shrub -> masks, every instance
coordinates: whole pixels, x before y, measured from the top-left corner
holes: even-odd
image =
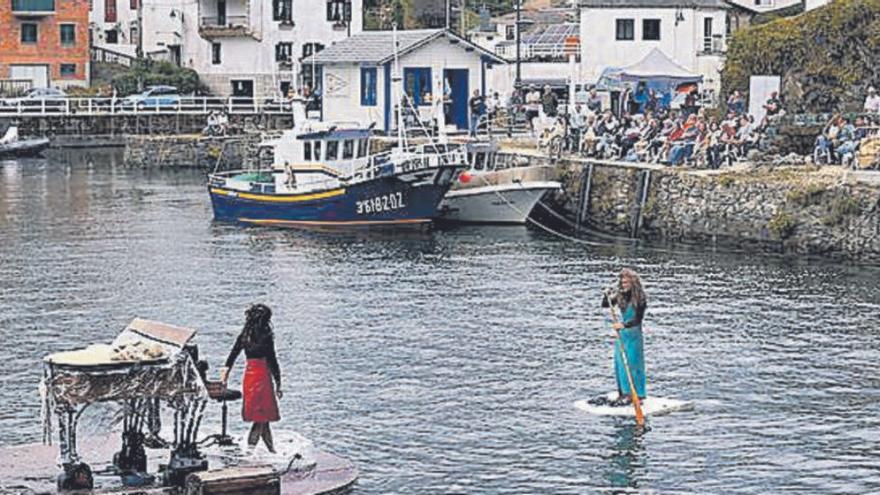
[[[821,218],[821,222],[827,226],[835,226],[841,224],[846,217],[852,215],[859,213],[860,207],[858,200],[850,196],[836,196],[829,206],[829,210],[828,214]]]
[[[142,60],[135,62],[129,70],[113,77],[112,84],[119,95],[128,95],[138,92],[138,78],[142,79],[144,87],[155,85],[166,85],[175,86],[181,94],[198,93],[205,92],[205,88],[201,83],[197,72],[191,69],[179,67],[167,61],[157,61]]]
[[[786,239],[792,235],[797,225],[797,222],[791,214],[784,212],[778,212],[769,220],[768,227],[771,232],[781,239]]]
[[[786,195],[786,201],[794,205],[804,207],[816,204],[816,201],[827,189],[825,185],[816,183],[813,183],[806,186],[790,190]]]
[[[860,107],[867,86],[879,83],[880,75],[876,69],[876,54],[880,48],[880,0],[838,0],[823,7],[796,17],[780,19],[738,31],[731,38],[722,77],[724,95],[736,89],[747,92],[751,75],[782,75],[784,97],[789,111],[804,112],[832,111],[845,108],[856,109]]]

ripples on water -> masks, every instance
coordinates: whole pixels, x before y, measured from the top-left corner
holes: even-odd
[[[251,302],[262,301],[272,305],[286,391],[279,428],[295,428],[325,448],[352,458],[363,471],[357,493],[560,493],[672,491],[707,493],[862,493],[880,489],[880,418],[876,406],[880,394],[877,269],[748,255],[610,245],[598,248],[576,245],[521,228],[466,228],[398,238],[353,238],[212,224],[209,201],[199,172],[136,172],[118,167],[116,157],[72,155],[56,159],[0,163],[0,336],[0,445],[39,440],[37,386],[43,354],[110,339],[135,315],[199,328],[197,342],[217,372]],[[641,434],[627,421],[578,414],[571,402],[611,389],[611,342],[598,307],[598,292],[622,265],[634,266],[644,277],[650,298],[646,329],[650,393],[697,401],[697,410],[650,419],[650,430]]]

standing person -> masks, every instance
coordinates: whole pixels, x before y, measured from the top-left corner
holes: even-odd
[[[867,87],[867,96],[865,100],[863,110],[868,113],[872,113],[876,114],[880,113],[880,95],[878,95],[877,90],[872,86]]]
[[[544,85],[544,93],[542,97],[542,107],[544,114],[548,117],[557,117],[558,99],[554,92],[553,94],[552,88],[548,85]]]
[[[598,94],[596,88],[591,88],[589,92],[587,103],[587,107],[592,113],[597,114],[601,113],[602,109],[602,99]]]
[[[525,108],[526,120],[528,121],[531,133],[534,137],[535,133],[535,125],[534,121],[539,115],[541,104],[541,95],[534,84],[529,87],[530,89],[526,95],[525,102]]]
[[[480,95],[479,90],[473,90],[473,96],[469,99],[470,119],[470,137],[476,137],[479,121],[484,109],[484,97]]]
[[[619,284],[616,293],[606,292],[601,305],[606,308],[615,305],[620,309],[620,320],[613,323],[613,328],[617,332],[620,344],[615,341],[614,364],[616,382],[619,396],[614,405],[621,406],[631,403],[629,383],[621,354],[621,346],[626,353],[629,369],[637,395],[641,399],[646,398],[646,379],[644,355],[644,339],[641,325],[647,308],[647,299],[639,277],[632,269],[624,268],[620,273]]]
[[[280,368],[276,356],[270,308],[262,304],[255,304],[245,311],[246,322],[231,351],[221,372],[221,381],[226,385],[229,373],[241,351],[244,350],[247,360],[242,387],[243,401],[242,416],[244,421],[253,422],[248,439],[248,444],[252,447],[256,446],[261,437],[270,452],[275,452],[270,423],[278,421],[280,417],[276,397],[280,399],[282,395]]]

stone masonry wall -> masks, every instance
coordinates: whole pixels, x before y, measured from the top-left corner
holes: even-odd
[[[745,170],[710,173],[655,167],[642,169],[628,165],[594,164],[586,226],[603,232],[629,237],[635,232],[637,237],[659,241],[728,245],[766,251],[805,254],[856,260],[880,260],[880,186],[847,179],[844,171],[838,168],[798,167],[770,168],[753,167]],[[551,199],[558,211],[573,222],[576,218],[586,161],[563,161],[558,164],[565,191]],[[650,169],[648,194],[643,208],[640,200],[644,175]]]
[[[262,138],[259,133],[228,137],[206,137],[198,135],[158,136],[127,136],[125,140],[125,149],[123,157],[123,164],[128,167],[149,168],[197,168],[211,172],[219,162],[222,168],[249,168],[257,165],[259,144]]]

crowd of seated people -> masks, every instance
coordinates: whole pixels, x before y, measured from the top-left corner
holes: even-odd
[[[567,124],[571,137],[568,141],[569,150],[588,157],[603,159],[659,163],[671,165],[691,165],[714,168],[737,160],[759,144],[762,133],[752,117],[732,111],[722,120],[709,118],[703,110],[660,110],[641,114],[626,114],[618,118],[609,110],[596,114],[577,104],[567,116]]]

